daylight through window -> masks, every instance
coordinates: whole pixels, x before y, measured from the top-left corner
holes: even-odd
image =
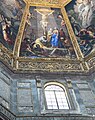
[[[48,109],[69,109],[69,107],[66,96],[65,91],[63,88],[57,85],[49,85],[45,87],[45,94],[47,106]]]

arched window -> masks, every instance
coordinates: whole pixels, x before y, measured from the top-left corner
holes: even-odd
[[[47,109],[69,109],[68,101],[67,100],[66,93],[65,89],[63,85],[59,86],[61,85],[57,84],[59,85],[55,84],[49,84],[45,86],[45,95],[46,99]]]

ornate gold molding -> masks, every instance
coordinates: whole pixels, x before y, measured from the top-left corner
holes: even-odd
[[[70,38],[71,38],[72,44],[73,46],[78,59],[83,58],[83,55],[81,51],[78,43],[74,33],[71,26],[70,22],[65,9],[63,5],[61,8],[62,15],[63,13],[64,20],[66,24]]]
[[[14,47],[13,53],[14,57],[15,58],[13,62],[14,62],[13,65],[14,68],[18,67],[17,66],[17,62],[16,57],[20,56],[19,55],[20,48],[23,35],[24,29],[25,29],[25,25],[27,18],[28,13],[29,15],[29,7],[31,7],[27,4],[26,6],[23,14],[21,23],[19,29],[18,33]]]
[[[63,13],[64,20],[66,24],[70,38],[71,38],[72,44],[73,46],[78,59],[82,61],[84,57],[81,51],[78,43],[74,33],[71,26],[70,22],[65,9],[63,5],[61,8],[62,15]],[[86,62],[83,62],[82,65],[84,70],[88,70],[89,68]]]
[[[25,61],[21,61],[17,63],[19,63],[18,67],[19,65],[18,70],[26,70],[24,71],[29,70],[27,71],[31,70],[34,71],[47,72],[45,71],[52,72],[57,72],[72,71],[82,71],[82,69],[79,63],[70,63],[56,62],[58,63],[54,62],[53,63],[49,62],[34,62],[30,61],[26,62]]]
[[[8,67],[12,66],[13,56],[12,52],[11,52],[5,47],[1,44],[0,45],[0,60],[2,60],[2,62],[6,64],[6,63],[10,66]]]
[[[31,6],[38,6],[43,7],[41,6],[48,7],[57,8],[61,8],[61,6],[65,6],[73,0],[24,0],[26,4],[29,4]]]

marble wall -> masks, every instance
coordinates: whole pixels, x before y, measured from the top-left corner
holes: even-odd
[[[40,75],[28,74],[14,73],[8,69],[4,66],[1,66],[0,71],[0,104],[1,104],[18,116],[28,116],[26,117],[33,116],[54,115],[74,114],[77,115],[95,115],[95,81],[93,76],[81,75],[82,76],[76,75],[70,75],[70,74],[66,76],[62,75]],[[46,108],[46,104],[44,92],[44,85],[49,82],[56,82],[60,83],[64,85],[67,91],[68,98],[71,106],[72,107],[68,110],[47,110]]]

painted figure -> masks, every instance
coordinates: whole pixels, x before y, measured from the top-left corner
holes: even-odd
[[[35,7],[30,7],[30,9],[29,13],[33,13],[33,15],[37,18],[35,19],[31,19],[29,15],[29,20],[31,24],[28,25],[31,27],[25,27],[25,31],[27,31],[28,32],[24,32],[23,38],[29,38],[31,40],[30,47],[33,52],[34,52],[36,57],[53,57],[60,56],[58,57],[66,56],[68,53],[70,47],[72,47],[68,33],[68,30],[67,30],[65,22],[61,14],[58,13],[61,13],[60,9],[50,8],[49,9],[41,8],[38,7],[36,10]],[[46,24],[46,26],[43,23],[44,27],[48,27],[47,28],[45,34],[43,34],[42,24],[40,24],[42,22],[44,23],[48,23],[48,25]],[[32,33],[32,28],[34,31],[35,35],[35,39],[32,39],[31,35],[28,33]],[[40,11],[41,17],[38,13],[37,15],[37,11],[39,14],[39,10]],[[26,25],[28,23],[27,19],[26,21]],[[31,57],[34,56],[33,54]],[[30,58],[30,55],[29,56]]]
[[[53,48],[57,48],[58,46],[58,30],[56,28],[53,32],[53,34],[51,38],[51,45]]]
[[[1,44],[2,42],[4,46],[11,50],[13,50],[14,45],[15,41],[18,31],[21,20],[22,15],[23,13],[23,9],[25,5],[23,1],[24,0],[0,0],[0,34],[1,32],[0,37]]]
[[[93,1],[91,0],[78,0],[76,1],[75,12],[76,12],[80,15],[79,16],[80,21],[81,19],[82,25],[84,28],[88,27],[91,23],[93,12]]]

